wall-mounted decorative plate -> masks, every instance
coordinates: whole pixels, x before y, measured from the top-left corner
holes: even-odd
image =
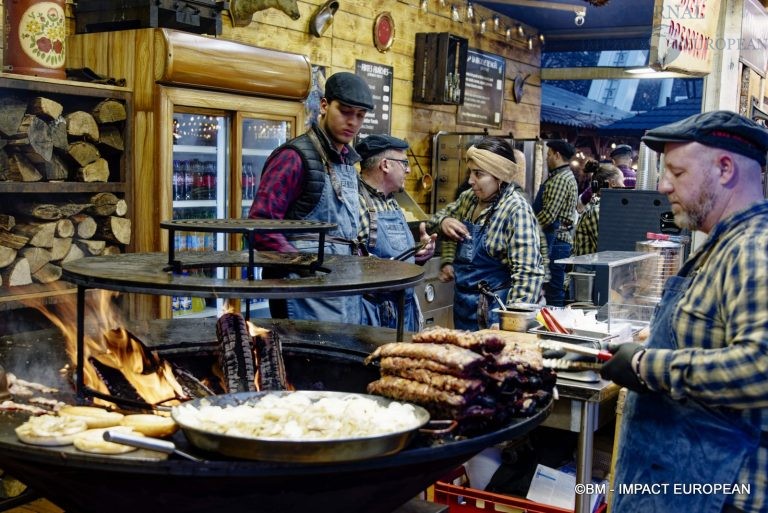
[[[374,21],[373,32],[374,46],[381,52],[385,52],[392,46],[395,35],[395,25],[394,20],[389,12],[385,12],[378,14]]]

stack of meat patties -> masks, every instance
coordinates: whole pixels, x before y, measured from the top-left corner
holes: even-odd
[[[549,369],[544,368],[540,349],[533,343],[517,339],[513,333],[495,330],[470,332],[437,327],[414,334],[411,342],[398,342],[379,346],[366,360],[366,364],[379,360],[381,377],[367,386],[369,393],[420,405],[429,411],[433,419],[456,419],[463,431],[485,430],[507,424],[512,418],[530,416],[550,401],[557,376]]]

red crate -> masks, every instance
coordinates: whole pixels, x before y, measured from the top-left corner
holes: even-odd
[[[527,513],[573,513],[573,511],[530,501],[522,498],[497,494],[438,481],[434,485],[434,495],[433,502],[448,505],[450,513],[481,513],[486,512]],[[602,504],[597,513],[605,513],[606,505]]]

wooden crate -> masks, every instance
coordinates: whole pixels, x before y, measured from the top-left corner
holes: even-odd
[[[432,104],[462,105],[464,100],[468,47],[468,39],[447,33],[417,33],[414,57],[413,101]]]

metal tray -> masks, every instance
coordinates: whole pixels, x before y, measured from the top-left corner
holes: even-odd
[[[429,421],[430,415],[424,408],[414,405],[419,424],[409,430],[378,435],[353,438],[303,441],[297,440],[232,436],[213,432],[188,424],[179,418],[176,408],[172,411],[172,415],[191,444],[202,450],[244,459],[279,462],[324,463],[354,461],[394,454],[405,448],[419,429]],[[217,406],[234,406],[256,402],[267,394],[280,396],[295,393],[311,394],[313,400],[318,400],[324,397],[333,397],[340,398],[353,396],[370,398],[383,406],[395,402],[387,398],[371,395],[342,392],[316,391],[299,391],[297,392],[245,392],[215,396],[194,400],[185,404],[197,407],[205,403]]]
[[[555,333],[548,330],[543,326],[540,325],[536,327],[528,330],[528,333],[536,334],[540,337],[569,342],[578,342],[599,343],[607,341],[619,336],[606,333],[574,329],[571,334],[565,334]]]

